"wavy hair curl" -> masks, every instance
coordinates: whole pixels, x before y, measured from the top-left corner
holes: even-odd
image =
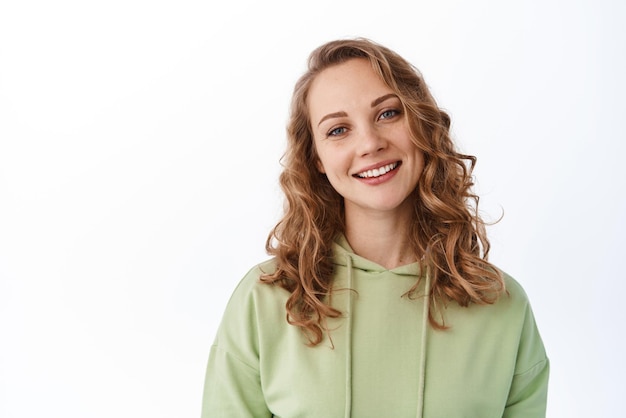
[[[478,214],[479,197],[472,191],[473,181],[472,174],[477,158],[457,152],[450,136],[450,116],[438,107],[419,71],[394,51],[365,38],[330,41],[315,49],[309,57],[307,70],[296,83],[292,97],[290,117],[287,128],[288,138],[287,148],[282,160],[283,170],[280,176],[280,184],[286,198],[283,217],[271,231],[266,243],[266,251],[275,257],[278,266],[274,273],[262,276],[261,281],[281,286],[291,293],[286,304],[287,322],[301,328],[308,336],[310,346],[320,344],[327,329],[325,319],[341,317],[342,313],[328,303],[333,277],[332,244],[337,234],[345,232],[343,199],[333,188],[324,174],[317,170],[317,159],[307,104],[308,93],[315,77],[327,68],[355,59],[367,59],[380,77],[398,96],[404,108],[412,140],[424,155],[424,168],[413,195],[414,219],[408,232],[409,241],[417,258],[421,257],[419,270],[431,276],[431,291],[429,321],[434,328],[446,329],[443,317],[435,318],[437,302],[455,301],[466,308],[470,303],[493,304],[505,289],[501,272],[487,261],[490,245],[486,235],[485,223]],[[406,294],[412,298],[417,296],[418,281]]]

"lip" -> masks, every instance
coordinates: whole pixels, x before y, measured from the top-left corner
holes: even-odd
[[[391,160],[380,163],[375,164],[357,172],[361,173],[368,170],[371,170],[382,167],[389,164],[397,164],[397,166],[392,170],[384,174],[377,177],[373,177],[365,178],[359,177],[358,174],[354,174],[353,177],[360,182],[371,186],[375,186],[386,182],[393,178],[398,172],[403,162],[396,160]]]
[[[352,175],[353,177],[361,179],[358,175],[360,173],[366,172],[366,171],[380,168],[390,164],[394,164],[397,163],[398,165],[396,169],[403,163],[399,160],[388,160],[373,164],[369,166],[363,167],[355,171]]]

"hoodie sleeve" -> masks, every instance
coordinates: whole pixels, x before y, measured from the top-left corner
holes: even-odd
[[[260,374],[259,329],[255,289],[260,273],[259,268],[253,268],[239,284],[231,296],[224,313],[213,345],[210,352],[205,381],[202,406],[202,418],[262,418],[273,416],[266,404],[262,387]]]
[[[513,378],[503,418],[545,418],[546,414],[547,395],[549,374],[549,362],[530,307],[527,305],[520,341],[516,366],[516,372]]]
[[[222,417],[226,418],[271,417],[272,415],[267,408],[261,388],[260,378],[258,370],[235,357],[217,345],[213,345],[210,353],[204,389],[202,409],[202,418]]]

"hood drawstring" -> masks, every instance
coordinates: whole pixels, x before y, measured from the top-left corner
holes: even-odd
[[[420,363],[419,372],[418,393],[417,410],[416,418],[423,418],[424,408],[425,382],[426,366],[427,344],[427,339],[429,322],[428,320],[430,308],[430,286],[431,288],[430,276],[427,271],[426,277],[425,292],[425,297],[423,311],[421,337],[421,342],[419,359]]]
[[[353,295],[352,284],[353,279],[352,275],[353,265],[352,259],[349,254],[345,254],[347,262],[347,271],[348,269],[347,278],[348,302],[346,324],[347,340],[346,358],[345,385],[346,396],[345,405],[345,410],[344,414],[345,418],[351,418],[352,398],[352,318],[353,314],[352,310],[353,304],[352,299]]]
[[[350,418],[352,413],[352,350],[353,300],[354,295],[353,286],[353,260],[349,253],[344,253],[347,271],[347,284],[348,298],[346,312],[346,331],[347,335],[346,339],[345,368],[345,401],[344,418]],[[425,277],[425,294],[421,325],[419,361],[419,367],[416,418],[423,418],[424,414],[425,379],[428,335],[431,294],[431,278],[427,271]]]

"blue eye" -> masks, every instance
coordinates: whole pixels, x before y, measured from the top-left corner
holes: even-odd
[[[328,132],[327,136],[338,136],[343,134],[346,132],[346,128],[344,127],[337,127],[339,128],[332,129],[332,130]]]
[[[392,118],[396,116],[400,113],[399,111],[394,109],[390,109],[385,111],[380,114],[379,119],[388,119]]]

